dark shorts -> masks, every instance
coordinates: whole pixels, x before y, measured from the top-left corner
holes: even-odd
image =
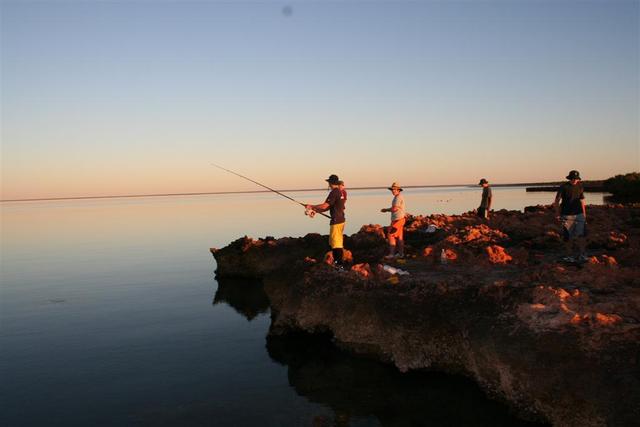
[[[487,218],[487,209],[483,207],[479,207],[477,210],[477,215],[482,218]]]

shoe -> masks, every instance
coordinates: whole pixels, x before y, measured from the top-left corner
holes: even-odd
[[[347,272],[347,270],[343,267],[345,266],[335,263],[334,262],[333,267],[334,267],[336,271],[341,272]]]

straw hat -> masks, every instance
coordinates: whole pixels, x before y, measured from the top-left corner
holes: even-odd
[[[395,182],[387,189],[392,190],[396,189],[400,191],[403,191],[403,188],[396,182]]]

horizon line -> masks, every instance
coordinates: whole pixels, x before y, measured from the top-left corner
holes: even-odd
[[[120,195],[71,196],[67,197],[49,197],[37,198],[15,199],[1,199],[0,203],[21,202],[51,201],[74,200],[101,199],[124,198],[168,197],[185,196],[216,195],[246,194],[270,193],[274,191],[266,190],[245,190],[243,191],[227,191],[205,192],[169,193],[138,194]],[[454,187],[476,187],[476,184],[441,184],[437,185],[411,185],[403,186],[403,188],[431,188]],[[539,182],[535,183],[522,183],[490,184],[497,187],[512,186],[555,185],[559,182]],[[327,188],[314,188],[312,189],[294,189],[276,190],[284,193],[322,191]],[[352,191],[387,189],[387,186],[368,186],[366,187],[357,187],[347,188]]]

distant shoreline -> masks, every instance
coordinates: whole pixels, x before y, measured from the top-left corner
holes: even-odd
[[[557,192],[562,182],[554,182],[556,183],[536,184],[532,184],[526,187],[526,192]],[[583,188],[585,192],[607,192],[604,188],[604,181],[600,180],[591,180],[587,181],[582,181]]]
[[[272,193],[268,190],[247,190],[243,191],[229,191],[207,192],[171,193],[139,194],[121,195],[72,196],[68,197],[31,198],[21,199],[6,199],[0,200],[0,203],[52,201],[75,200],[105,199],[126,198],[168,197],[183,196],[224,195],[241,194],[249,194]],[[557,182],[537,183],[490,184],[493,187],[528,187],[537,188],[532,191],[555,191],[550,188],[555,188],[561,183]],[[406,189],[421,188],[469,187],[478,187],[478,185],[470,184],[444,184],[442,185],[412,185],[402,186]],[[312,189],[291,189],[277,190],[284,193],[308,192],[323,191],[327,188],[314,188]],[[368,187],[347,187],[347,190],[352,191],[374,190],[387,189],[387,186],[370,186]],[[538,189],[539,188],[545,188],[545,190]]]

